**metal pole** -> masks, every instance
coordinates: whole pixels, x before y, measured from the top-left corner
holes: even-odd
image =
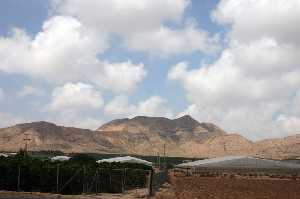
[[[57,164],[56,178],[56,192],[59,193],[59,164]]]
[[[85,186],[86,172],[86,168],[87,167],[83,166],[83,189],[82,193],[85,193]]]
[[[152,196],[153,194],[153,171],[151,168],[149,178],[149,196]]]
[[[25,151],[26,155],[28,151],[28,141],[32,141],[30,140],[32,139],[28,138],[29,134],[25,134],[25,138],[23,139],[25,142]]]
[[[161,166],[161,160],[159,152],[158,154],[158,167],[160,170]]]
[[[164,144],[164,166],[166,169],[166,144]]]
[[[98,172],[98,168],[96,168],[96,176],[95,189],[96,194],[98,194],[98,177],[99,179]]]
[[[124,193],[126,190],[126,177],[127,173],[126,175],[127,171],[127,169],[126,167],[123,171],[123,187],[122,188]]]
[[[110,164],[109,177],[109,182],[110,188],[109,188],[111,192],[112,188],[112,171],[111,162]]]
[[[17,186],[17,190],[20,191],[20,183],[21,169],[19,164],[18,166],[18,177]]]

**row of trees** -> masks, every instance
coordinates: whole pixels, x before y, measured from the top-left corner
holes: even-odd
[[[0,189],[14,191],[18,190],[27,191],[49,192],[67,194],[95,193],[100,192],[121,192],[127,189],[131,189],[137,187],[145,187],[147,184],[147,179],[152,168],[148,166],[139,164],[119,163],[104,163],[98,164],[94,158],[90,156],[82,154],[76,155],[69,160],[64,162],[56,161],[54,162],[49,159],[34,158],[22,152],[15,156],[4,158],[6,157],[0,157]]]

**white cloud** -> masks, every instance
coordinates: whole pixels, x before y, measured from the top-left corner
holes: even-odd
[[[99,112],[102,107],[104,103],[101,92],[91,85],[79,82],[77,83],[67,83],[60,87],[56,87],[52,93],[52,98],[50,102],[47,106],[45,111],[49,112],[46,120],[53,122],[59,125],[77,127],[77,128],[94,129],[98,128],[103,122],[101,119],[94,115],[95,112]]]
[[[10,113],[0,112],[0,128],[4,128],[10,126],[20,123],[23,123],[28,121],[23,118],[9,114]]]
[[[298,41],[300,32],[299,24],[300,2],[296,1],[268,0],[256,1],[248,0],[242,1],[222,0],[213,14],[214,18],[220,23],[229,24],[228,45],[223,51],[220,56],[213,64],[201,66],[197,69],[189,69],[188,63],[184,62],[179,63],[170,70],[168,78],[172,80],[178,80],[187,92],[187,98],[190,104],[186,111],[200,120],[215,122],[229,131],[239,132],[249,138],[256,139],[289,135],[299,130],[297,124],[300,113],[295,111],[292,103],[296,100],[297,92],[300,88],[300,46]]]
[[[48,120],[58,125],[60,125],[68,127],[72,127],[88,129],[94,130],[100,127],[104,122],[100,119],[95,117],[85,116],[80,115],[73,112],[62,112],[55,115],[55,118],[49,118]]]
[[[281,130],[290,134],[295,134],[300,132],[300,117],[291,116],[281,115],[277,118],[278,125]]]
[[[144,70],[144,66],[142,63],[138,64],[134,64],[130,61],[126,61],[128,62],[114,63],[104,62],[101,64],[102,68],[100,73],[95,73],[93,78],[93,82],[101,87],[106,89],[110,89],[116,92],[123,92],[123,93],[131,91],[135,89],[138,83],[142,81],[146,75],[148,73]]]
[[[134,117],[139,115],[146,116],[155,116],[166,117],[170,118],[174,116],[172,112],[167,106],[167,101],[158,96],[153,96],[148,99],[144,101],[140,101],[137,105],[131,104],[129,104],[128,99],[128,97],[124,96],[117,96],[105,106],[104,111],[107,115],[112,115],[120,117],[120,116],[125,117]]]
[[[133,0],[126,1],[114,0],[89,0],[85,1],[77,0],[55,0],[53,6],[56,13],[72,16],[77,18],[88,27],[98,32],[116,34],[122,38],[126,47],[136,51],[148,52],[152,54],[165,55],[170,55],[182,53],[189,53],[194,51],[209,52],[213,52],[218,49],[218,36],[212,36],[207,32],[199,28],[195,20],[191,23],[183,17],[188,6],[191,2],[188,0]],[[180,28],[172,29],[166,25],[168,23],[176,24]],[[188,23],[183,27],[181,25]]]
[[[162,23],[171,22],[180,22],[186,9],[190,2],[189,0],[129,0],[125,1],[121,0],[84,0],[86,1],[78,0],[54,0],[53,2],[54,12],[75,17],[79,19],[88,26],[98,30],[98,32],[108,32],[126,34],[149,31],[158,28]]]
[[[212,18],[222,24],[230,25],[232,27],[229,36],[232,40],[236,40],[246,42],[252,42],[252,41],[262,37],[275,38],[277,42],[293,44],[295,43],[300,44],[300,39],[298,35],[300,31],[300,11],[299,13],[300,5],[300,0],[294,0],[290,1],[282,0],[262,0],[258,1],[248,0],[239,1],[235,0],[221,0],[217,8],[212,14]]]
[[[44,94],[44,91],[41,89],[37,87],[30,85],[26,85],[16,94],[20,97],[31,96],[35,96]]]
[[[196,51],[200,51],[204,52],[209,53],[215,52],[218,48],[218,43],[219,39],[217,35],[213,36],[213,37],[209,35],[209,33],[198,28],[193,24],[188,24],[184,29],[180,30],[174,30],[164,26],[158,28],[151,31],[134,34],[127,37],[126,42],[126,46],[131,49],[138,51],[152,52],[153,54],[162,55],[170,55],[175,54],[188,53]]]
[[[61,87],[58,87],[53,90],[52,95],[52,99],[49,105],[48,104],[48,109],[52,111],[64,112],[65,111],[74,111],[88,109],[98,109],[102,107],[103,105],[103,101],[102,97],[101,92],[96,89],[91,85],[80,83],[72,84],[74,83],[67,83]]]
[[[41,79],[45,79],[55,84],[65,83],[69,81],[89,81],[90,83],[97,84],[101,87],[112,90],[116,92],[129,92],[143,79],[146,73],[143,64],[134,64],[129,61],[117,63],[111,63],[107,61],[102,61],[97,58],[98,54],[103,52],[108,48],[107,37],[104,33],[95,32],[84,25],[75,18],[67,16],[55,16],[44,22],[42,31],[32,38],[25,32],[19,29],[15,29],[10,37],[0,37],[0,70],[9,73],[18,73]],[[120,77],[124,80],[125,84],[119,85],[121,81],[115,81],[115,79]]]

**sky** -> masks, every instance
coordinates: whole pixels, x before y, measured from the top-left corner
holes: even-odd
[[[94,129],[113,119],[127,117],[131,118],[138,115],[167,117],[172,119],[188,114],[202,122],[212,122],[230,133],[238,133],[252,140],[289,136],[300,132],[300,0],[126,0],[43,0],[1,0],[0,5],[0,128],[20,123],[43,120],[66,126]]]

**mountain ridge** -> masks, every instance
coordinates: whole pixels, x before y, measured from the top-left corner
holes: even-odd
[[[117,119],[104,124],[95,131],[87,129],[60,126],[53,123],[42,121],[20,124],[5,128],[0,128],[0,151],[17,151],[24,146],[24,139],[29,137],[28,145],[29,149],[34,151],[43,150],[60,150],[66,152],[123,153],[145,155],[155,155],[163,153],[163,146],[166,146],[167,155],[172,156],[201,157],[212,157],[228,155],[248,155],[279,159],[300,156],[300,134],[282,138],[268,139],[255,142],[247,139],[238,134],[229,134],[216,125],[212,123],[199,122],[190,116],[186,115],[175,119],[170,119],[162,117],[155,117],[139,116],[132,118]]]

